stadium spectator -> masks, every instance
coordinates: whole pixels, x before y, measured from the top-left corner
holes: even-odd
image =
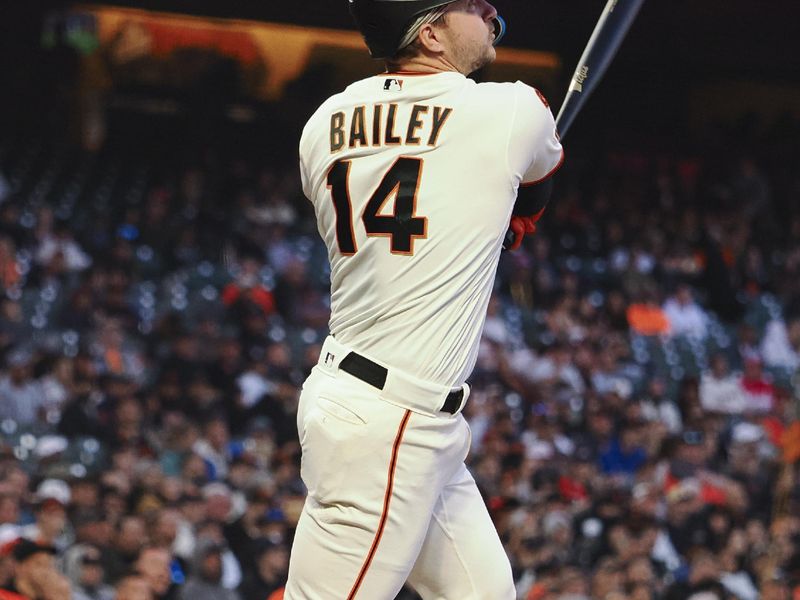
[[[727,357],[723,354],[717,354],[712,357],[710,369],[702,374],[699,392],[701,404],[704,410],[713,413],[730,415],[741,414],[745,411],[745,396],[742,388],[740,376],[730,372]]]
[[[682,423],[680,413],[674,401],[669,397],[666,383],[662,377],[653,377],[648,381],[646,391],[639,402],[642,418],[652,423],[662,424],[668,433],[674,435],[678,434],[682,428]]]
[[[230,462],[233,458],[228,425],[227,421],[221,416],[213,416],[204,425],[204,434],[192,447],[193,452],[205,461],[209,480],[224,480],[228,473]]]
[[[13,575],[10,579],[0,590],[0,599],[5,600],[63,600],[70,597],[71,589],[69,580],[56,569],[54,558],[55,549],[50,546],[42,545],[24,538],[20,538],[6,546],[6,550],[14,560]]]
[[[72,546],[64,555],[64,572],[71,582],[72,586],[72,600],[114,600],[115,596],[114,590],[104,583],[104,573],[101,561],[101,554],[99,549],[88,545],[79,544]]]
[[[669,316],[663,308],[657,304],[654,292],[648,292],[641,295],[641,299],[631,303],[628,307],[626,313],[627,323],[634,332],[647,336],[669,334],[671,330],[671,323]]]
[[[257,600],[267,598],[273,593],[282,588],[286,581],[289,553],[285,545],[281,543],[275,543],[267,539],[260,539],[255,542],[254,556],[255,568],[243,582],[238,590],[242,600]]]
[[[0,289],[5,291],[14,289],[18,285],[22,278],[21,267],[16,256],[16,248],[13,240],[3,235],[0,239]]]
[[[665,301],[663,307],[664,313],[670,325],[670,333],[677,336],[686,335],[701,338],[705,338],[707,334],[708,316],[694,299],[691,288],[685,284],[680,284],[672,296]]]
[[[244,257],[240,262],[235,280],[228,284],[222,291],[222,301],[231,310],[243,310],[243,305],[249,303],[261,309],[267,317],[275,311],[275,304],[272,294],[268,288],[264,286],[260,279],[260,272],[264,267],[254,257]]]
[[[137,575],[131,575],[121,578],[115,589],[115,600],[155,600],[155,597],[144,577]]]
[[[148,543],[146,532],[145,522],[141,517],[131,514],[126,514],[120,518],[116,525],[115,533],[110,547],[104,549],[101,559],[107,581],[112,583],[121,580],[132,571],[134,564],[143,548]]]
[[[744,411],[749,414],[765,414],[773,410],[775,399],[775,389],[763,371],[761,359],[756,358],[750,358],[745,360],[743,373],[740,382],[740,388],[743,399]]]
[[[51,547],[62,552],[72,541],[72,533],[67,511],[71,498],[69,487],[64,481],[56,479],[46,479],[38,485],[34,499],[34,522],[22,529],[22,535],[26,538],[47,547]]]
[[[31,376],[33,356],[31,352],[20,347],[9,355],[7,361],[8,369],[6,374],[0,380],[0,419],[10,419],[22,426],[34,425],[41,418],[40,409],[43,400],[41,387]]]
[[[217,542],[207,539],[200,539],[197,544],[193,561],[190,571],[190,575],[178,596],[181,600],[239,600],[240,596],[237,592],[226,588],[221,585],[222,575],[222,554],[223,548]]]
[[[38,229],[39,244],[35,253],[36,261],[44,267],[46,273],[57,276],[87,269],[92,263],[91,257],[83,250],[75,239],[73,232],[67,223],[58,222],[51,226],[43,221],[43,226]],[[41,218],[52,214],[48,209],[39,214]]]
[[[779,367],[794,370],[800,367],[800,317],[795,316],[790,318],[785,322],[781,320],[773,320],[768,323],[761,344],[761,354],[766,365],[772,367]]]
[[[140,552],[133,566],[135,572],[143,577],[156,600],[178,600],[179,586],[185,582],[183,573],[177,570],[173,570],[173,557],[168,549],[156,546],[146,546]]]

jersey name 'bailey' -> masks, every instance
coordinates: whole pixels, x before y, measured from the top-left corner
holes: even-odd
[[[428,146],[436,146],[443,127],[453,112],[453,108],[416,104],[412,107],[408,121],[398,123],[398,103],[376,104],[370,107],[362,105],[353,108],[351,115],[343,111],[332,114],[330,124],[330,141],[331,153],[339,152],[346,147],[351,149],[366,146],[420,145],[424,143]]]

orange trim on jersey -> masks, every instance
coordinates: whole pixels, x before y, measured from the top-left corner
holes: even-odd
[[[534,88],[534,90],[541,101],[545,107],[549,109],[550,107],[549,103],[546,98],[540,90],[536,88]]]
[[[549,172],[543,177],[537,180],[529,182],[523,182],[519,185],[522,187],[527,187],[535,185],[541,183],[545,181],[554,175],[560,168],[563,164],[565,159],[565,153],[562,148],[560,159],[556,166]]]
[[[371,547],[358,576],[346,600],[353,600],[362,584],[368,570],[375,555],[386,525],[393,490],[394,478],[398,459],[399,449],[403,436],[411,415],[411,410],[406,410],[405,414],[400,424],[394,443],[389,468],[387,484],[384,499],[383,508],[377,531]]]

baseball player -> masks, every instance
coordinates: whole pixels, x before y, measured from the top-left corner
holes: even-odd
[[[298,427],[302,448],[302,476],[309,492],[295,536],[285,597],[289,600],[392,600],[407,581],[424,599],[513,600],[515,593],[510,564],[473,479],[464,464],[472,437],[461,412],[470,393],[466,381],[473,367],[502,246],[512,215],[518,244],[525,232],[532,232],[547,200],[547,181],[564,157],[550,110],[538,91],[521,83],[477,84],[465,76],[495,59],[494,46],[505,28],[494,7],[485,0],[349,0],[350,8],[373,57],[386,60],[387,72],[358,82],[326,101],[308,121],[299,146],[303,191],[312,202],[331,265],[331,332],[299,399]]]

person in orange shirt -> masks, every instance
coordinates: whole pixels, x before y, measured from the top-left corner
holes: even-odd
[[[644,301],[645,302],[632,303],[627,310],[628,323],[633,331],[642,335],[664,335],[670,333],[670,324],[668,319],[661,307],[652,302]]]

